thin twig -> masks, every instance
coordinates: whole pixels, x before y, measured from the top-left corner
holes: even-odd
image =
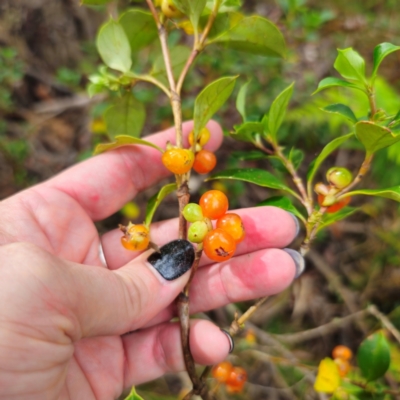
[[[160,88],[169,98],[171,97],[171,93],[169,89],[161,82],[155,78],[150,75],[135,75],[135,79],[151,83]]]
[[[387,316],[380,312],[378,308],[374,305],[370,305],[367,309],[370,314],[371,314],[380,321],[385,328],[391,333],[396,340],[400,343],[400,333],[392,323]]]

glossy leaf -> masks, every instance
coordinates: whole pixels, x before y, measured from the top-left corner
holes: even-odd
[[[177,45],[172,48],[170,52],[172,70],[175,78],[178,78],[191,52],[189,48],[185,46]],[[151,74],[164,83],[167,84],[168,80],[163,56],[160,54],[155,60]]]
[[[268,159],[266,158],[270,157],[263,152],[259,150],[250,150],[246,151],[238,151],[232,152],[231,156],[237,160],[252,161],[264,159]]]
[[[237,140],[247,142],[254,142],[255,140],[255,134],[262,134],[264,130],[264,127],[262,123],[258,122],[245,122],[244,124],[238,125],[235,126],[235,130],[232,134],[231,132],[231,137]]]
[[[130,70],[132,64],[131,55],[131,50],[127,36],[124,30],[120,24],[112,19],[102,26],[99,32],[96,40],[96,44],[99,54],[106,65],[111,68],[122,72],[126,72]]]
[[[334,151],[340,146],[355,135],[351,132],[350,134],[339,137],[333,140],[324,147],[321,152],[318,156],[310,165],[307,175],[307,181],[311,184],[317,171],[319,167],[326,158]]]
[[[339,103],[335,104],[332,104],[321,109],[323,110],[330,113],[338,114],[343,116],[347,119],[354,123],[358,123],[358,120],[351,108],[346,105]]]
[[[169,194],[173,192],[177,189],[177,187],[176,183],[172,183],[166,185],[161,188],[159,192],[150,198],[147,205],[146,210],[145,225],[148,226],[151,224],[154,214],[156,210],[164,198]]]
[[[244,17],[234,26],[228,30],[210,41],[210,43],[216,43],[221,44],[227,47],[246,52],[265,56],[284,57],[286,53],[286,45],[282,34],[274,24],[265,18],[258,16]]]
[[[277,141],[277,132],[283,121],[289,101],[291,97],[293,92],[294,82],[280,93],[277,97],[273,102],[270,109],[268,117],[268,132],[274,143]]]
[[[396,186],[392,187],[383,189],[362,189],[349,192],[341,196],[341,198],[347,197],[351,197],[357,195],[363,195],[379,197],[387,198],[395,201],[400,202],[400,186]]]
[[[325,89],[333,87],[342,87],[361,90],[361,91],[365,92],[363,88],[353,83],[337,78],[332,77],[328,77],[323,79],[319,82],[318,88],[313,93],[313,95]]]
[[[219,13],[216,18],[210,31],[208,38],[211,39],[216,37],[224,33],[238,24],[241,19],[245,18],[244,15],[238,12],[227,12],[225,13]],[[208,16],[203,16],[200,21],[202,27],[203,29],[208,21]]]
[[[344,207],[344,208],[334,213],[326,213],[324,214],[321,222],[318,227],[318,231],[319,231],[338,221],[339,221],[348,217],[359,210],[358,208],[354,207]]]
[[[249,81],[242,85],[242,86],[239,91],[236,101],[236,107],[243,119],[243,121],[246,121],[246,102],[247,102],[246,98],[248,85],[249,85],[250,81]]]
[[[164,152],[161,148],[156,145],[152,143],[135,137],[125,135],[121,135],[116,137],[114,142],[110,143],[105,143],[97,145],[95,149],[93,154],[96,155],[107,151],[116,149],[120,147],[131,145],[143,145],[148,146],[154,148],[158,150],[162,153]]]
[[[276,197],[271,197],[265,200],[258,204],[256,205],[259,206],[273,206],[278,207],[292,213],[305,223],[306,223],[306,220],[302,213],[295,207],[287,197],[283,196],[274,196]]]
[[[135,389],[135,387],[132,387],[131,391],[127,397],[123,400],[145,400],[139,395],[138,395]]]
[[[334,68],[346,79],[363,83],[366,83],[365,70],[365,60],[355,51],[351,47],[346,49],[338,49],[338,55],[336,59],[334,64]]]
[[[390,43],[385,42],[378,45],[374,48],[373,61],[373,69],[372,78],[375,78],[376,75],[379,67],[384,58],[388,56],[390,54],[396,51],[400,50],[400,46],[396,46]]]
[[[140,136],[145,120],[145,109],[142,103],[135,99],[131,93],[127,93],[121,98],[117,100],[116,104],[108,108],[104,114],[108,134],[113,138],[119,135]]]
[[[289,153],[288,159],[290,160],[296,170],[299,168],[304,158],[304,153],[302,150],[294,148],[292,148]]]
[[[261,169],[253,168],[249,168],[247,169],[232,169],[224,171],[219,172],[210,176],[207,180],[223,179],[238,180],[247,182],[255,184],[262,187],[267,187],[273,189],[282,190],[287,192],[297,197],[297,194],[276,177],[267,171]]]
[[[355,133],[357,138],[364,146],[368,154],[369,153],[374,153],[379,150],[383,148],[388,147],[394,144],[400,140],[400,134],[395,134],[389,129],[385,127],[377,125],[369,121],[359,121],[355,126]]]
[[[153,42],[158,36],[157,28],[151,13],[136,9],[130,9],[122,14],[119,19],[119,22],[123,28],[127,36],[130,46],[132,52],[137,52],[137,51]]]
[[[341,381],[338,368],[336,363],[330,358],[324,358],[320,363],[318,370],[317,376],[315,381],[314,386],[315,391],[325,393],[333,393],[339,386]]]
[[[368,381],[372,381],[381,377],[385,374],[389,367],[390,363],[390,350],[389,345],[383,333],[381,332],[377,332],[364,340],[358,348],[357,357],[358,366],[360,367],[362,374]]]
[[[212,117],[226,101],[231,94],[234,88],[237,76],[232,77],[227,77],[221,78],[213,82],[204,88],[200,94],[197,97],[195,101],[194,112],[194,132],[196,138],[200,131],[205,127],[207,123]]]
[[[174,0],[175,5],[186,15],[189,17],[194,27],[197,27],[199,22],[200,17],[206,5],[207,1],[208,0]]]

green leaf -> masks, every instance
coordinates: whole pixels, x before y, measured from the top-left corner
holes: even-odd
[[[357,195],[363,195],[379,197],[387,198],[395,201],[400,202],[400,186],[395,186],[393,187],[381,189],[362,189],[345,193],[339,198],[351,197]]]
[[[378,69],[381,63],[385,57],[394,52],[400,50],[400,46],[396,46],[390,43],[385,42],[378,45],[374,48],[373,61],[373,67],[372,80],[376,77]]]
[[[232,169],[224,171],[219,172],[210,176],[207,180],[223,179],[238,180],[247,182],[255,184],[259,186],[266,187],[273,189],[282,190],[287,192],[297,197],[298,197],[297,193],[296,193],[279,180],[279,179],[267,171],[261,169],[253,168],[246,169]]]
[[[172,48],[170,52],[172,70],[175,78],[178,78],[191,52],[189,48],[185,46],[177,45]],[[168,80],[163,56],[160,54],[155,60],[151,74],[164,83],[168,85]]]
[[[389,345],[383,333],[381,332],[377,332],[364,340],[358,348],[357,357],[358,366],[360,367],[362,374],[368,381],[372,381],[381,377],[385,374],[389,367],[390,363],[390,350]]]
[[[135,389],[135,387],[132,387],[131,391],[127,397],[123,400],[145,400],[139,395],[138,395]]]
[[[107,88],[103,85],[101,84],[97,84],[91,83],[87,86],[87,91],[90,98],[97,94],[102,93]]]
[[[356,123],[359,121],[358,120],[351,108],[346,105],[339,103],[335,104],[332,104],[327,106],[321,109],[327,112],[341,115],[352,122]]]
[[[119,22],[123,28],[127,36],[132,53],[137,52],[137,51],[153,42],[158,36],[157,28],[151,13],[136,9],[130,9],[122,14],[119,19]]]
[[[102,59],[107,66],[121,72],[126,72],[130,70],[132,64],[131,57],[131,51],[128,39],[124,30],[120,24],[112,19],[101,27],[96,40],[96,45],[99,53]]]
[[[195,101],[194,112],[194,133],[196,138],[199,133],[205,126],[219,108],[224,104],[231,94],[234,88],[237,76],[232,77],[227,77],[221,78],[213,82],[204,88],[200,94],[197,97]]]
[[[145,109],[142,103],[135,99],[131,93],[124,94],[124,96],[117,100],[116,104],[107,109],[104,114],[104,119],[107,127],[107,131],[112,138],[116,137],[118,135],[127,135],[139,137],[144,124],[145,118]]]
[[[255,135],[258,134],[262,134],[264,130],[264,125],[260,122],[245,122],[244,124],[234,126],[235,130],[235,131],[229,135],[233,138],[240,141],[249,142],[253,143],[255,140]]]
[[[283,196],[274,196],[276,197],[271,197],[265,200],[258,204],[256,205],[259,206],[273,206],[278,207],[292,213],[305,223],[306,223],[306,220],[302,213],[295,207],[287,197]]]
[[[245,161],[252,161],[264,159],[268,159],[266,158],[270,157],[263,152],[259,150],[249,150],[247,151],[236,151],[231,153],[232,157],[238,160]]]
[[[190,18],[193,26],[197,29],[199,22],[200,17],[206,5],[207,0],[174,0],[174,2],[177,7],[181,11]]]
[[[268,20],[259,16],[252,16],[241,19],[238,23],[228,30],[210,41],[209,43],[218,43],[230,48],[249,53],[267,56],[280,57],[284,57],[286,53],[286,45],[282,34],[274,24]]]
[[[366,84],[365,69],[365,60],[355,51],[351,48],[346,49],[338,49],[338,55],[336,59],[334,64],[334,68],[346,79]]]
[[[166,185],[161,188],[159,192],[150,198],[147,205],[146,210],[145,225],[148,226],[151,224],[154,214],[156,210],[164,198],[169,194],[178,189],[176,183],[172,183]]]
[[[377,125],[369,121],[359,121],[355,126],[355,133],[357,138],[364,146],[367,152],[371,154],[383,148],[388,147],[394,144],[400,140],[400,134],[395,134],[389,129],[383,126]]]
[[[318,156],[310,165],[309,169],[307,173],[307,177],[308,185],[310,186],[319,167],[326,158],[334,151],[340,146],[355,135],[351,132],[350,134],[339,137],[333,140],[324,147],[321,152]]]
[[[270,109],[269,114],[268,123],[269,133],[271,136],[273,141],[276,143],[277,139],[277,132],[283,121],[289,101],[291,97],[293,92],[294,82],[280,93],[277,97],[273,102]]]
[[[324,214],[321,222],[318,227],[317,231],[319,232],[321,230],[334,223],[338,221],[346,218],[351,215],[357,211],[359,211],[359,208],[353,207],[344,207],[344,208],[334,213],[326,213]]]
[[[294,148],[293,147],[290,151],[288,158],[292,163],[295,169],[297,170],[300,166],[304,158],[304,153],[302,150]]]
[[[119,136],[115,137],[115,141],[111,143],[105,143],[97,145],[93,153],[95,155],[111,150],[121,147],[129,145],[143,145],[151,147],[156,149],[163,153],[163,149],[152,143],[135,137],[124,135]]]
[[[313,95],[325,89],[332,87],[342,87],[361,90],[365,93],[365,90],[361,87],[353,83],[345,81],[341,79],[332,77],[327,77],[320,81],[317,90],[316,90],[311,94]]]
[[[251,81],[249,81],[244,84],[243,84],[238,93],[238,95],[236,101],[236,107],[243,119],[243,121],[246,121],[246,101],[247,89],[250,82]]]

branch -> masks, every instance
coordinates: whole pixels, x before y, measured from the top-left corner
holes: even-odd
[[[367,309],[369,313],[379,320],[382,324],[393,336],[400,344],[400,333],[392,323],[387,316],[386,316],[380,312],[378,308],[374,305],[370,305]]]

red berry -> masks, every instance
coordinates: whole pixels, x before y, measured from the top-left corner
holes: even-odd
[[[213,170],[216,165],[217,161],[216,156],[211,152],[207,150],[201,150],[196,154],[195,159],[193,166],[193,168],[196,172],[200,174],[204,174],[208,173]]]
[[[237,243],[241,242],[245,236],[245,232],[243,224],[240,216],[234,213],[227,213],[217,220],[216,227],[221,229],[225,231],[230,234]]]
[[[228,392],[233,393],[238,393],[242,391],[245,383],[246,383],[247,379],[247,375],[246,371],[242,368],[240,367],[233,367],[226,382],[226,388]]]
[[[204,252],[211,260],[220,262],[225,261],[231,258],[234,254],[236,247],[236,243],[230,234],[221,229],[217,229],[211,230],[205,237],[203,243],[203,248]]]
[[[228,197],[223,192],[216,190],[210,190],[203,194],[200,199],[199,205],[201,206],[204,216],[213,220],[217,219],[223,216],[227,211],[229,207]]]
[[[212,377],[221,383],[225,383],[228,378],[233,367],[231,363],[227,361],[224,361],[214,366],[212,370]]]
[[[332,357],[335,359],[339,358],[343,360],[350,360],[353,356],[351,349],[346,346],[342,345],[338,345],[333,349],[332,353]]]
[[[351,199],[350,197],[345,197],[345,198],[339,201],[332,205],[327,207],[327,213],[334,213],[340,210],[349,204]],[[322,195],[318,195],[318,203],[322,206],[323,201],[324,203],[325,196]]]
[[[165,151],[162,156],[162,161],[167,169],[175,174],[183,174],[187,172],[192,168],[194,161],[194,156],[193,152],[187,149],[172,148]]]

